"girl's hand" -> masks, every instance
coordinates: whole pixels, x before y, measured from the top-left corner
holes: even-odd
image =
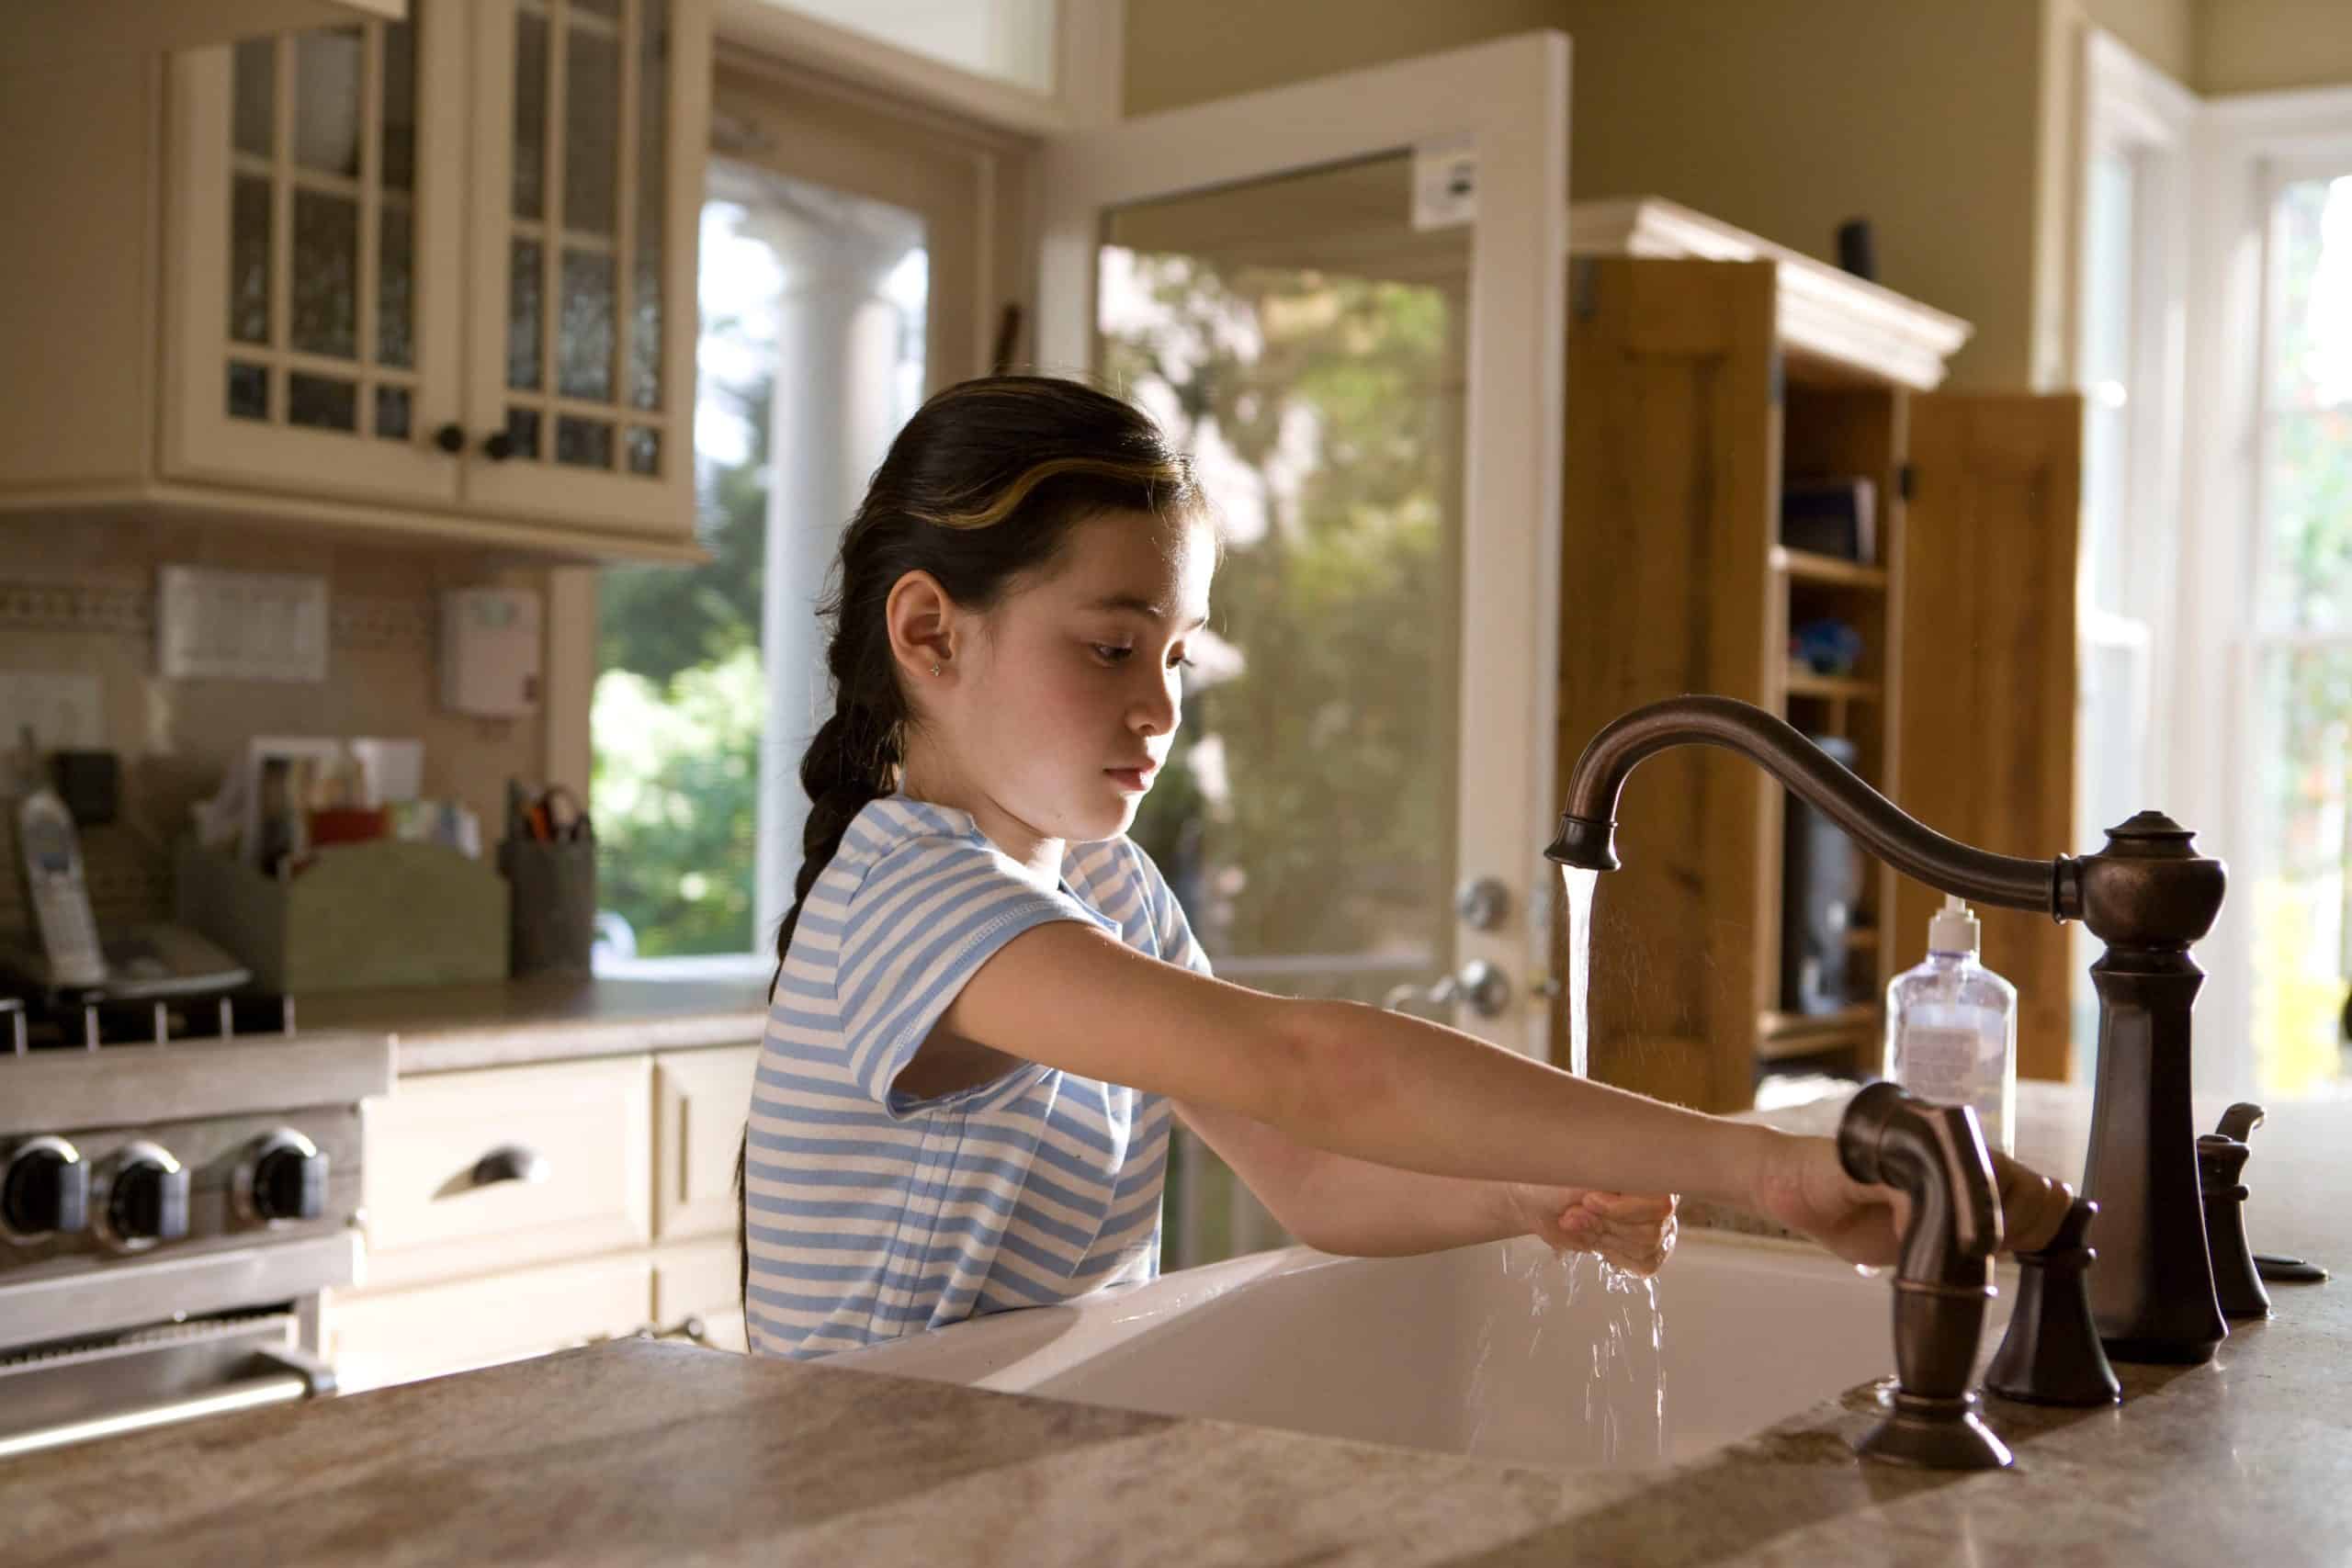
[[[1766,1146],[1757,1179],[1756,1212],[1810,1236],[1840,1258],[1858,1263],[1883,1265],[1896,1261],[1900,1237],[1908,1218],[1908,1200],[1894,1189],[1855,1181],[1844,1172],[1832,1138],[1778,1134]],[[2003,1251],[2034,1250],[2052,1235],[2074,1199],[2067,1185],[2042,1176],[1996,1151],[1990,1151],[2004,1224]]]
[[[1555,1187],[1514,1182],[1505,1183],[1506,1200],[1512,1221],[1523,1233],[1536,1235],[1556,1250],[1594,1251],[1616,1268],[1644,1278],[1655,1274],[1671,1254],[1677,1238],[1677,1194],[1633,1195],[1569,1187]]]

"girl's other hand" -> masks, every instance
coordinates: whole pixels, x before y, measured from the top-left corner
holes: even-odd
[[[1908,1199],[1893,1188],[1857,1182],[1844,1172],[1832,1138],[1779,1134],[1766,1147],[1758,1179],[1757,1213],[1813,1237],[1835,1255],[1856,1263],[1882,1265],[1896,1261],[1901,1235],[1908,1217]],[[2003,1221],[2002,1252],[2031,1250],[2048,1242],[2075,1196],[2068,1185],[2043,1176],[1996,1151],[1990,1151]]]
[[[1655,1274],[1671,1254],[1678,1235],[1678,1194],[1643,1195],[1513,1182],[1505,1184],[1513,1221],[1523,1233],[1536,1235],[1556,1250],[1593,1251],[1615,1268],[1643,1278]]]

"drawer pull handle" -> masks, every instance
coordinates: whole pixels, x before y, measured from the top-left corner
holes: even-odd
[[[471,1181],[474,1187],[487,1187],[503,1181],[544,1182],[550,1174],[550,1164],[544,1156],[524,1145],[505,1145],[493,1149],[482,1156],[472,1168]]]

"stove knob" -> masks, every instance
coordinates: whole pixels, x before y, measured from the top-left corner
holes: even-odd
[[[189,1174],[177,1159],[159,1145],[141,1140],[126,1145],[110,1159],[107,1199],[101,1226],[107,1238],[124,1250],[140,1250],[162,1241],[181,1239],[187,1234]]]
[[[301,1134],[287,1130],[267,1139],[253,1162],[249,1181],[250,1204],[254,1216],[264,1221],[318,1219],[325,1213],[330,1157]]]
[[[71,1144],[52,1136],[38,1136],[18,1145],[11,1153],[0,1182],[0,1235],[26,1244],[55,1233],[75,1234],[86,1228],[89,1167]]]

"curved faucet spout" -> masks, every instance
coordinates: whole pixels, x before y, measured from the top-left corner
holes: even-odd
[[[2061,920],[2080,914],[2071,857],[2038,860],[1992,853],[1946,837],[1915,819],[1776,716],[1744,702],[1722,696],[1690,695],[1660,701],[1628,712],[1603,728],[1584,750],[1572,771],[1558,835],[1544,853],[1559,863],[1600,871],[1618,868],[1613,841],[1617,799],[1627,776],[1638,762],[1663,750],[1687,743],[1728,749],[1749,759],[1838,824],[1874,855],[1923,883],[1983,905],[2043,911]]]

